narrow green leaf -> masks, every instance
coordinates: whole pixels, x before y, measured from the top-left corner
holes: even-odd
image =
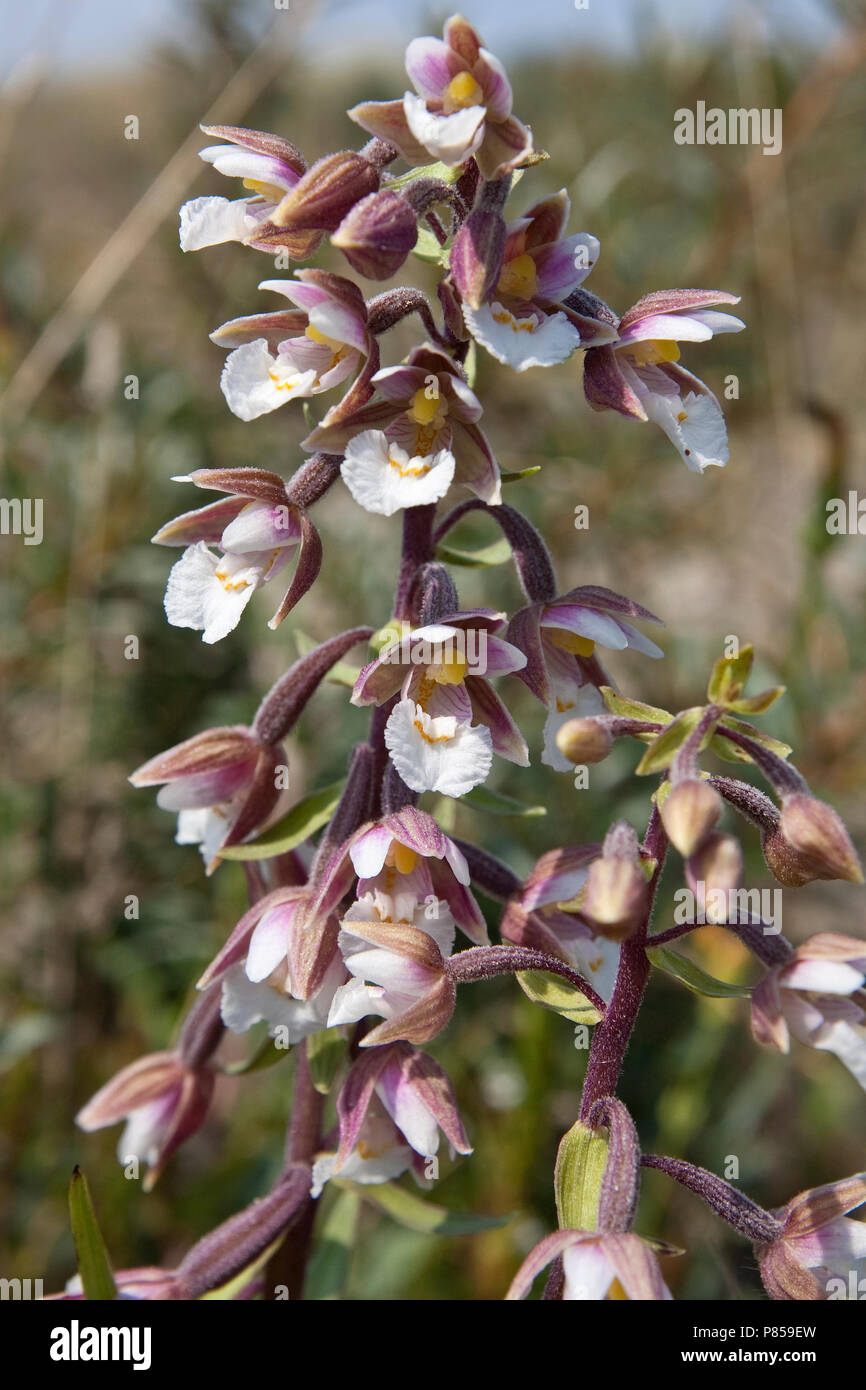
[[[747,736],[763,747],[785,760],[792,751],[791,746],[766,734],[748,722],[726,715],[721,722],[721,727],[727,726]],[[712,750],[728,761],[752,763],[753,759],[747,750],[741,748],[726,739],[717,732],[709,745]]]
[[[755,650],[751,644],[745,644],[735,657],[722,657],[715,663],[707,688],[708,703],[726,705],[740,698],[751,672]]]
[[[653,966],[678,980],[693,992],[712,998],[746,998],[750,996],[750,988],[718,980],[704,971],[690,959],[664,946],[654,947],[648,946],[647,955]]]
[[[87,1300],[108,1301],[118,1297],[106,1246],[97,1220],[85,1175],[76,1164],[71,1178],[69,1190],[69,1207],[71,1227],[77,1255],[78,1271],[82,1281],[84,1296]]]
[[[599,1022],[601,1015],[578,989],[559,977],[543,971],[517,971],[516,978],[522,990],[531,1001],[566,1018],[573,1023],[591,1026]]]
[[[667,769],[680,748],[694,730],[704,712],[704,707],[695,707],[679,713],[672,722],[653,739],[634,771],[639,775],[646,775]]]
[[[451,167],[440,162],[418,166],[399,176],[387,179],[383,186],[389,189],[397,189],[419,178],[430,178],[449,184],[456,182],[463,172],[460,166]]]
[[[262,836],[252,843],[227,847],[220,851],[220,857],[229,860],[260,860],[284,853],[297,847],[329,821],[338,804],[343,787],[342,781],[314,791],[304,798]]]
[[[492,1216],[452,1211],[427,1201],[403,1187],[392,1183],[369,1185],[358,1185],[342,1179],[332,1179],[341,1187],[357,1193],[360,1197],[383,1210],[400,1225],[419,1233],[433,1235],[463,1235],[503,1226],[512,1219],[513,1214]]]
[[[729,707],[739,713],[748,714],[759,714],[764,712],[772,706],[786,691],[786,686],[775,686],[767,689],[756,695],[731,701]]]
[[[412,251],[413,255],[423,262],[447,267],[449,263],[449,250],[440,244],[433,232],[421,226],[418,230],[418,239]]]
[[[503,485],[520,481],[525,479],[541,471],[541,465],[534,465],[521,470],[511,471],[502,471],[500,475],[500,480]]]
[[[307,1057],[312,1081],[315,1088],[320,1094],[328,1094],[339,1067],[346,1055],[346,1042],[342,1035],[339,1027],[335,1026],[311,1035],[307,1040]]]
[[[546,815],[547,808],[541,805],[529,805],[507,796],[490,790],[484,786],[476,786],[460,798],[461,804],[468,805],[476,810],[496,815],[506,815],[527,818]]]
[[[477,378],[477,366],[478,360],[477,345],[475,340],[471,338],[464,362],[464,371],[466,375],[466,379],[470,389],[474,390]]]
[[[608,1141],[603,1135],[594,1132],[577,1121],[563,1137],[558,1148],[554,1179],[557,1210],[560,1229],[597,1230],[599,1197],[607,1160],[609,1146]]]
[[[282,1243],[285,1237],[282,1232],[252,1263],[232,1277],[223,1285],[201,1295],[199,1301],[233,1301],[242,1291],[265,1267]]]
[[[318,1301],[338,1298],[345,1287],[356,1237],[361,1205],[360,1194],[347,1188],[340,1190],[334,1188],[334,1198],[317,1227],[317,1237],[304,1288],[305,1300]]]
[[[603,686],[599,688],[609,712],[621,717],[666,725],[671,723],[674,716],[667,711],[620,695],[610,687]]]
[[[508,561],[512,554],[511,548],[507,541],[503,539],[474,551],[464,551],[441,543],[437,548],[435,557],[445,563],[471,568],[496,566]]]

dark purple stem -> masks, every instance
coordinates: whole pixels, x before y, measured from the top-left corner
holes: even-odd
[[[416,617],[411,608],[416,578],[420,568],[434,559],[433,528],[435,504],[408,508],[404,513],[401,564],[394,604],[394,617],[400,621],[415,622]]]
[[[602,1020],[594,1030],[581,1102],[580,1120],[587,1123],[590,1112],[597,1101],[614,1095],[628,1046],[643,998],[650,970],[646,949],[647,934],[667,848],[667,839],[658,812],[654,806],[642,848],[657,861],[649,887],[647,912],[640,928],[623,942],[613,995]]]
[[[325,1098],[313,1086],[307,1055],[306,1043],[302,1042],[296,1050],[297,1057],[291,1115],[287,1133],[285,1155],[287,1171],[292,1171],[298,1165],[310,1165],[321,1143],[321,1127]],[[276,1286],[286,1286],[290,1301],[301,1300],[306,1269],[311,1249],[317,1202],[307,1193],[294,1214],[291,1230],[267,1265],[266,1296],[274,1299]]]

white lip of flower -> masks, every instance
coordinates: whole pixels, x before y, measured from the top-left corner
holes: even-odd
[[[389,516],[404,508],[436,502],[446,494],[453,480],[456,465],[454,455],[446,448],[433,454],[410,457],[406,450],[388,439],[383,431],[369,430],[361,433],[348,442],[341,468],[341,474],[355,501],[366,510],[375,514]]]
[[[175,842],[179,845],[198,845],[205,864],[209,865],[214,858],[221,844],[226,831],[226,823],[229,818],[231,808],[229,802],[209,807],[181,809],[178,813],[178,818]],[[159,794],[156,803],[161,804]],[[164,809],[174,809],[165,805]]]
[[[548,315],[536,310],[525,317],[519,317],[497,300],[476,310],[464,304],[463,311],[467,327],[473,336],[497,360],[521,372],[536,366],[550,366],[565,361],[580,344],[580,334],[563,312]]]
[[[410,788],[418,792],[430,790],[458,798],[487,779],[492,763],[493,751],[490,730],[484,725],[473,726],[450,716],[431,717],[411,699],[403,699],[397,703],[388,720],[385,731],[385,742],[396,770]]]
[[[413,1151],[383,1107],[381,1113],[374,1112],[378,1095],[372,1103],[362,1125],[357,1146],[339,1171],[342,1178],[362,1184],[374,1184],[386,1182],[401,1176],[412,1165]],[[336,1169],[337,1154],[324,1154],[315,1160],[312,1170],[311,1196],[318,1197]]]
[[[291,1046],[304,1038],[325,1028],[333,998],[345,976],[342,961],[337,956],[326,973],[319,989],[310,999],[302,1001],[292,997],[286,965],[279,966],[264,980],[255,983],[248,978],[243,962],[227,971],[222,983],[221,1016],[227,1028],[234,1033],[243,1033],[260,1021],[267,1022],[272,1037],[285,1028],[285,1041]]]
[[[425,99],[411,92],[406,92],[402,101],[406,120],[413,135],[437,160],[452,166],[463,163],[478,150],[484,138],[486,110],[484,105],[468,106],[443,115],[429,111]]]
[[[862,1011],[848,996],[862,988],[864,981],[863,970],[847,962],[808,960],[798,962],[783,971],[780,980],[783,1014],[794,1036],[808,1046],[835,1054],[862,1088],[866,1091],[866,1033]]]
[[[203,541],[186,549],[170,571],[164,602],[167,619],[171,625],[202,631],[202,639],[207,645],[219,641],[236,627],[245,608],[256,589],[262,586],[291,558],[291,547],[281,547],[265,552],[225,553],[219,557]]]
[[[725,420],[717,401],[710,393],[690,391],[683,397],[672,379],[654,368],[660,364],[679,361],[679,348],[673,340],[639,339],[617,348],[619,366],[625,378],[640,400],[648,418],[664,431],[691,471],[702,473],[710,466],[725,466],[729,459]]]

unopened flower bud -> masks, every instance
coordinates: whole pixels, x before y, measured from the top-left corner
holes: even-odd
[[[502,268],[507,232],[505,221],[497,210],[476,209],[467,219],[456,235],[450,256],[450,264],[453,280],[461,295],[471,308],[477,310],[486,302],[497,283]]]
[[[383,280],[396,273],[417,241],[417,225],[414,212],[405,199],[387,188],[370,194],[352,207],[331,237],[332,244],[341,250],[355,271],[369,279]]]
[[[272,213],[271,222],[279,227],[297,230],[314,229],[335,231],[351,208],[359,201],[379,189],[379,173],[369,161],[352,151],[342,151],[316,161]]]
[[[592,863],[589,870],[581,913],[590,920],[600,934],[614,940],[624,939],[632,934],[642,920],[646,910],[648,898],[648,882],[637,860],[617,857],[600,857]]]
[[[558,730],[555,743],[565,758],[576,765],[602,762],[610,753],[613,743],[613,738],[607,727],[595,718],[578,717],[570,720]]]
[[[688,778],[674,785],[660,808],[660,815],[666,832],[672,844],[686,858],[690,857],[702,846],[720,817],[722,809],[722,801],[718,794],[706,780],[699,778]]]
[[[863,883],[863,874],[857,853],[842,820],[830,806],[806,793],[797,792],[783,800],[779,826],[764,837],[763,847],[766,860],[775,877],[789,886],[799,886],[816,879],[839,879],[857,883]]]
[[[728,913],[719,910],[719,903],[727,903],[729,893],[740,886],[743,872],[743,857],[740,843],[734,836],[714,831],[707,838],[695,854],[687,861],[685,875],[688,887],[697,895],[702,895],[704,899],[703,905],[707,921],[724,922]]]

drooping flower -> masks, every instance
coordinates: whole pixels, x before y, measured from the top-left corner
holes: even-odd
[[[313,583],[319,568],[322,547],[315,529],[299,508],[288,501],[284,482],[278,475],[258,468],[203,470],[176,480],[230,493],[228,497],[176,517],[152,537],[155,544],[185,547],[183,556],[171,569],[165,597],[165,610],[170,624],[201,631],[204,643],[213,644],[235,628],[254,592],[282,572],[297,553],[298,563],[294,577],[269,625],[274,630]]]
[[[483,46],[476,30],[459,14],[445,22],[444,41],[431,37],[413,39],[406,51],[406,71],[416,91],[406,93],[402,101],[364,102],[347,113],[364,129],[396,146],[408,161],[416,165],[438,161],[454,167],[475,156],[484,179],[493,180],[531,161],[534,152],[531,132],[512,115],[512,90],[502,64]]]
[[[264,743],[245,725],[214,728],[194,736],[147,761],[132,774],[129,780],[136,787],[161,786],[156,801],[162,809],[178,812],[177,844],[199,844],[209,874],[216,867],[220,848],[242,841],[265,821],[279,798],[276,769],[286,761],[282,745]]]
[[[614,1234],[575,1230],[561,1230],[544,1238],[530,1253],[519,1269],[506,1295],[508,1301],[519,1301],[526,1297],[536,1277],[558,1257],[562,1260],[563,1280],[561,1298],[565,1301],[600,1301],[606,1299],[621,1299],[637,1301],[669,1301],[672,1296],[662,1276],[657,1257],[647,1242],[631,1232]]]
[[[232,348],[223,369],[220,386],[232,412],[246,422],[273,411],[288,402],[331,390],[353,376],[375,348],[367,327],[367,311],[361,292],[351,281],[323,270],[300,270],[295,280],[263,280],[258,287],[284,296],[298,307],[292,310],[247,316],[225,323],[210,336],[218,346]],[[365,376],[355,385],[360,394],[355,404],[369,397]]]
[[[791,1034],[807,1045],[834,1053],[865,1090],[866,1083],[866,943],[837,933],[818,933],[798,947],[788,961],[771,969],[752,993],[752,1031],[757,1041],[773,1045],[786,1054],[789,1050]]]
[[[566,360],[581,343],[579,330],[559,305],[580,285],[598,259],[600,248],[597,238],[585,233],[564,236],[571,205],[564,189],[532,206],[525,215],[508,225],[502,266],[495,286],[485,302],[476,308],[464,301],[463,316],[471,335],[499,361],[521,372],[533,366],[548,366]],[[459,257],[452,254],[452,269],[457,287],[461,288]]]
[[[217,982],[222,986],[221,1011],[224,1024],[232,1031],[240,1034],[263,1020],[271,1033],[289,1046],[325,1028],[335,993],[348,977],[338,946],[339,925],[334,910],[352,881],[351,866],[335,864],[317,892],[312,885],[278,888],[262,897],[244,914],[198,983],[199,989],[207,989]]]
[[[472,1152],[462,1125],[451,1085],[444,1072],[433,1059],[406,1042],[396,1042],[366,1050],[355,1062],[341,1090],[337,1105],[340,1134],[339,1151],[321,1156],[314,1162],[312,1194],[316,1197],[330,1178],[337,1175],[362,1183],[384,1183],[409,1170],[423,1183],[426,1169],[438,1153],[440,1129],[454,1151],[465,1155]]]
[[[655,623],[662,621],[634,601],[601,586],[586,585],[574,589],[548,603],[535,603],[516,612],[508,626],[507,638],[527,656],[526,666],[516,674],[549,709],[544,731],[542,762],[558,771],[574,770],[556,743],[556,736],[565,723],[576,717],[591,717],[606,709],[596,686],[599,676],[588,667],[598,644],[612,650],[632,649],[654,658],[662,657],[662,650],[633,626],[628,617]]]
[[[199,197],[185,203],[180,211],[180,246],[183,251],[191,251],[231,241],[244,243],[273,254],[283,246],[295,260],[303,260],[313,253],[321,239],[321,231],[305,230],[289,233],[273,226],[270,219],[285,196],[295,188],[307,169],[304,159],[291,143],[276,135],[228,126],[202,126],[205,134],[226,142],[206,147],[199,156],[226,177],[241,179],[250,195],[233,201],[220,197]]]
[[[453,483],[463,485],[489,504],[499,503],[501,490],[499,466],[479,423],[483,407],[449,357],[428,345],[413,349],[405,364],[380,370],[369,381],[381,398],[350,414],[342,409],[337,420],[331,412],[304,442],[303,447],[345,454],[341,474],[355,500],[369,512],[389,516],[401,509],[440,500]]]
[[[529,765],[526,743],[487,677],[521,670],[526,660],[522,652],[497,635],[504,622],[504,614],[485,608],[444,616],[439,623],[414,630],[384,647],[377,658],[361,670],[351,700],[357,705],[382,704],[399,691],[401,696],[386,725],[385,740],[394,766],[412,791],[437,790],[445,795],[459,796],[486,779],[495,753],[522,766]]]
[[[88,1133],[127,1120],[117,1146],[118,1161],[124,1166],[136,1158],[148,1166],[144,1190],[151,1189],[172,1153],[201,1126],[210,1104],[216,1075],[208,1064],[190,1065],[176,1052],[159,1052],[141,1058],[123,1069],[100,1089],[76,1116],[76,1123]]]
[[[783,1230],[777,1238],[756,1250],[762,1281],[771,1298],[778,1300],[820,1300],[832,1296],[832,1281],[842,1284],[842,1297],[849,1297],[849,1277],[856,1264],[866,1259],[866,1222],[850,1219],[848,1213],[866,1204],[866,1172],[801,1193],[772,1215],[782,1222]]]
[[[352,979],[335,991],[327,1026],[355,1022],[373,1013],[386,1019],[363,1038],[361,1046],[372,1046],[401,1039],[417,1044],[425,1043],[442,1031],[454,1013],[456,986],[445,974],[444,963],[453,950],[456,926],[447,905],[436,898],[420,903],[412,891],[384,894],[378,891],[361,895],[342,919],[338,946]]]
[[[702,382],[679,365],[679,341],[707,341],[717,333],[739,331],[745,327],[743,321],[713,306],[739,303],[739,297],[724,292],[693,289],[654,292],[640,299],[619,321],[617,342],[589,348],[584,363],[584,390],[593,409],[612,409],[641,421],[651,420],[662,428],[692,471],[702,472],[709,466],[723,466],[729,458],[724,417],[714,393]]]

